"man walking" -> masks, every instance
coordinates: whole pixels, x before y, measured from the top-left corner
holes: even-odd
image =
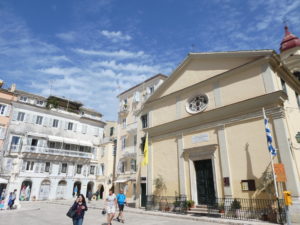
[[[123,194],[123,189],[120,189],[120,193],[117,196],[117,200],[119,211],[119,215],[118,213],[117,219],[118,221],[123,223],[125,222],[124,217],[124,207],[125,203],[127,205],[126,201],[126,197],[124,193]]]

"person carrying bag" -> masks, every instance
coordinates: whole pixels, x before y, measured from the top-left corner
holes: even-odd
[[[69,210],[67,214],[68,217],[72,218],[73,222],[73,225],[81,225],[83,224],[84,214],[86,213],[84,212],[88,210],[84,196],[81,193],[77,198],[73,205]]]

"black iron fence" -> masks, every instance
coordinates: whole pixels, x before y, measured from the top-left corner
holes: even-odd
[[[184,214],[187,213],[187,200],[186,196],[162,196],[148,195],[147,198],[146,206],[146,210],[154,210],[166,212],[171,212]]]
[[[229,219],[265,221],[282,224],[286,222],[286,213],[284,204],[284,200],[280,199],[278,200],[274,199],[252,199],[230,198],[220,198],[202,199],[200,205],[190,208],[191,203],[187,200],[186,196],[157,196],[151,195],[147,197],[146,210],[154,210],[166,212],[180,213],[184,214],[187,213],[192,214],[196,216],[207,216],[219,218],[224,218]]]

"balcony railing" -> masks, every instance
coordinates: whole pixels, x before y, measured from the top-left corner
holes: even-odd
[[[129,146],[131,147],[127,147],[124,149],[120,151],[122,151],[121,154],[121,158],[126,158],[135,157],[136,155],[136,148],[137,150],[136,146]]]
[[[45,154],[62,156],[77,157],[91,159],[93,158],[93,153],[75,151],[71,150],[58,149],[52,148],[43,147],[35,146],[24,146],[21,151],[23,153],[28,153]]]
[[[11,145],[10,148],[10,152],[13,153],[18,153],[20,150],[21,145],[17,144],[19,145]]]
[[[128,105],[124,105],[120,107],[119,115],[120,114],[122,116],[124,116],[128,114],[129,110],[129,109]]]
[[[126,129],[127,132],[133,132],[137,131],[137,122],[135,122],[133,123],[127,124]]]

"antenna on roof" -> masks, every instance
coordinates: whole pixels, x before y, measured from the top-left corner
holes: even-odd
[[[195,52],[195,44],[192,44],[191,47],[191,51],[194,52]]]
[[[53,80],[50,80],[49,83],[50,87],[49,94],[50,97],[52,94],[52,88]]]
[[[285,15],[282,20],[282,21],[285,27],[286,26],[287,26],[289,21],[288,20]]]

